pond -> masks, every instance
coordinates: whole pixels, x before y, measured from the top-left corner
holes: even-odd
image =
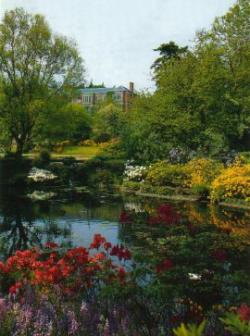
[[[98,196],[86,195],[79,200],[61,199],[55,199],[48,201],[33,201],[16,193],[7,193],[2,192],[0,195],[0,244],[1,254],[5,256],[12,254],[15,250],[27,248],[42,244],[48,241],[53,241],[68,246],[88,246],[92,241],[94,234],[99,233],[106,237],[112,244],[121,243],[127,244],[131,247],[139,243],[134,239],[132,245],[130,239],[131,230],[130,225],[122,225],[119,221],[120,215],[123,210],[138,213],[145,211],[153,211],[163,202],[159,200],[135,197],[122,197],[120,194],[115,197],[111,197],[104,194]],[[167,202],[181,215],[182,221],[188,224],[197,225],[211,224],[223,229],[228,229],[246,241],[250,241],[250,212],[214,207],[210,207],[206,204],[202,204],[189,202],[182,202],[174,203]],[[139,232],[146,234],[149,232],[149,227],[144,225],[140,225]]]
[[[211,207],[206,204],[185,202],[171,203],[154,199],[123,196],[119,195],[91,194],[87,193],[78,198],[66,197],[56,197],[49,201],[34,201],[15,192],[6,192],[1,192],[0,203],[0,249],[1,259],[5,259],[17,250],[30,248],[34,246],[42,246],[47,242],[56,242],[61,246],[67,248],[75,246],[89,246],[95,234],[99,233],[113,244],[123,244],[132,252],[132,261],[128,264],[130,268],[136,265],[141,267],[139,283],[147,283],[153,279],[156,271],[157,277],[153,284],[151,291],[158,290],[164,285],[163,293],[168,298],[187,297],[200,304],[206,309],[211,307],[215,304],[232,305],[248,301],[250,297],[249,279],[250,273],[249,266],[250,212]]]

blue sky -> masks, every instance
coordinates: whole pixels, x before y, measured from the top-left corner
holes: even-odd
[[[215,17],[222,15],[234,4],[236,0],[0,0],[1,17],[6,9],[7,10],[17,7],[23,7],[28,11],[34,13],[40,13],[46,16],[47,20],[54,32],[62,34],[75,39],[78,45],[81,54],[85,61],[85,66],[87,70],[87,80],[93,79],[96,84],[104,82],[106,86],[121,85],[127,86],[129,81],[134,81],[137,89],[152,89],[153,85],[150,74],[150,66],[157,55],[153,50],[162,43],[172,40],[181,45],[190,45],[195,36],[195,32],[203,28],[209,28]]]

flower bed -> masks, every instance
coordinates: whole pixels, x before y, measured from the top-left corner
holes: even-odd
[[[146,211],[136,211],[133,207],[128,211],[122,211],[120,218],[120,235],[125,227],[131,244],[135,247],[131,251],[127,246],[110,244],[101,234],[96,234],[89,247],[77,247],[65,250],[53,242],[47,243],[42,250],[35,248],[24,251],[18,251],[4,262],[0,263],[1,292],[6,295],[0,300],[0,335],[80,335],[99,335],[164,336],[181,335],[181,329],[185,330],[186,335],[194,335],[187,330],[196,330],[196,335],[208,336],[213,335],[248,335],[250,314],[250,293],[248,273],[249,245],[229,230],[211,225],[197,225],[185,221],[177,209],[168,204],[163,204],[156,208],[151,207]],[[198,325],[205,321],[200,328],[203,332],[198,335]],[[193,326],[180,326],[191,322]],[[143,226],[147,226],[148,230],[141,231]]]

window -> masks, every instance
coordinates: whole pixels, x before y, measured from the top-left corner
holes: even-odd
[[[91,103],[91,96],[89,96],[85,95],[84,98],[84,103]]]

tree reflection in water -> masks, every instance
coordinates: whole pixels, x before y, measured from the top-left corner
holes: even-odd
[[[5,193],[4,195],[0,195],[0,252],[1,256],[5,258],[10,255],[12,255],[15,250],[21,250],[30,248],[35,246],[40,247],[45,241],[56,241],[60,236],[60,239],[71,237],[71,229],[69,225],[66,227],[59,227],[52,215],[50,211],[50,206],[48,202],[34,203],[27,198],[21,197],[13,193]],[[70,239],[63,244],[69,247],[71,246]]]

